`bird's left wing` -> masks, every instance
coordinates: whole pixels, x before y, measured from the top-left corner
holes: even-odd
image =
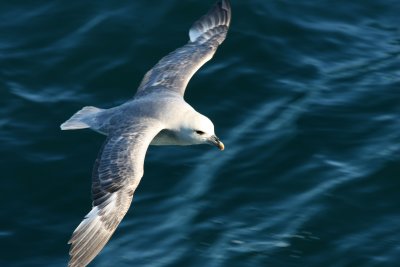
[[[187,85],[190,79],[199,68],[212,58],[218,47],[225,39],[231,20],[231,8],[229,0],[219,0],[207,13],[194,23],[189,32],[190,41],[184,46],[179,48],[163,58],[150,70],[145,75],[137,91],[136,97],[157,90],[169,90],[177,93],[183,97]]]
[[[162,130],[162,125],[157,122],[151,123],[147,120],[144,126],[140,124],[113,134],[109,135],[103,146],[95,163],[92,178],[92,192],[93,206],[91,211],[86,215],[84,219],[74,232],[69,242],[71,244],[69,267],[86,266],[101,250],[108,241],[128,210],[130,206],[134,192],[140,181],[143,174],[143,167],[145,155],[148,147],[153,138]]]

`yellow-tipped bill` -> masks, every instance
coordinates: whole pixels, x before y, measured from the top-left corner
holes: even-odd
[[[209,140],[210,143],[218,147],[221,151],[224,150],[225,146],[224,145],[217,136],[214,135],[210,137]]]

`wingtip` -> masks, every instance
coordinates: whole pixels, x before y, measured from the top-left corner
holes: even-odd
[[[220,0],[212,7],[208,14],[216,12],[217,13],[221,13],[226,12],[226,18],[224,22],[224,25],[229,26],[231,19],[231,4],[229,0]]]
[[[231,5],[229,0],[222,0],[217,3],[221,4],[221,7],[226,10],[230,12],[231,10]]]
[[[200,42],[204,42],[217,35],[218,35],[220,44],[224,40],[227,32],[230,25],[231,19],[231,6],[229,0],[220,0],[214,4],[212,8],[203,16],[194,23],[189,32],[190,41],[193,42],[200,40]]]

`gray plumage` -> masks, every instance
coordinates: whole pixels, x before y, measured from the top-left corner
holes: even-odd
[[[163,58],[150,70],[145,75],[137,91],[137,95],[141,95],[142,91],[156,90],[160,87],[177,92],[183,96],[187,85],[194,73],[203,65],[212,58],[218,47],[224,40],[226,36],[230,22],[231,17],[229,1],[220,1],[209,12],[194,23],[189,32],[190,41],[184,46],[179,48]]]
[[[153,68],[146,73],[133,99],[119,106],[108,109],[101,109],[94,107],[85,107],[60,126],[62,130],[69,130],[89,128],[107,136],[93,168],[92,179],[92,209],[76,229],[69,242],[71,245],[69,266],[87,266],[106,244],[129,209],[135,190],[139,183],[143,174],[143,166],[146,152],[149,145],[176,145],[213,144],[223,150],[224,146],[214,134],[214,126],[210,120],[193,109],[183,98],[187,84],[195,72],[206,62],[212,58],[218,46],[222,43],[226,36],[230,22],[231,14],[229,0],[223,0],[217,2],[209,12],[194,23],[189,33],[190,41],[184,46],[176,50],[160,60]]]

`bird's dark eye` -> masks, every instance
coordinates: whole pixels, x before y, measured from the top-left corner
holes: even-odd
[[[195,130],[196,133],[200,135],[204,135],[206,133],[204,132],[199,130]]]

